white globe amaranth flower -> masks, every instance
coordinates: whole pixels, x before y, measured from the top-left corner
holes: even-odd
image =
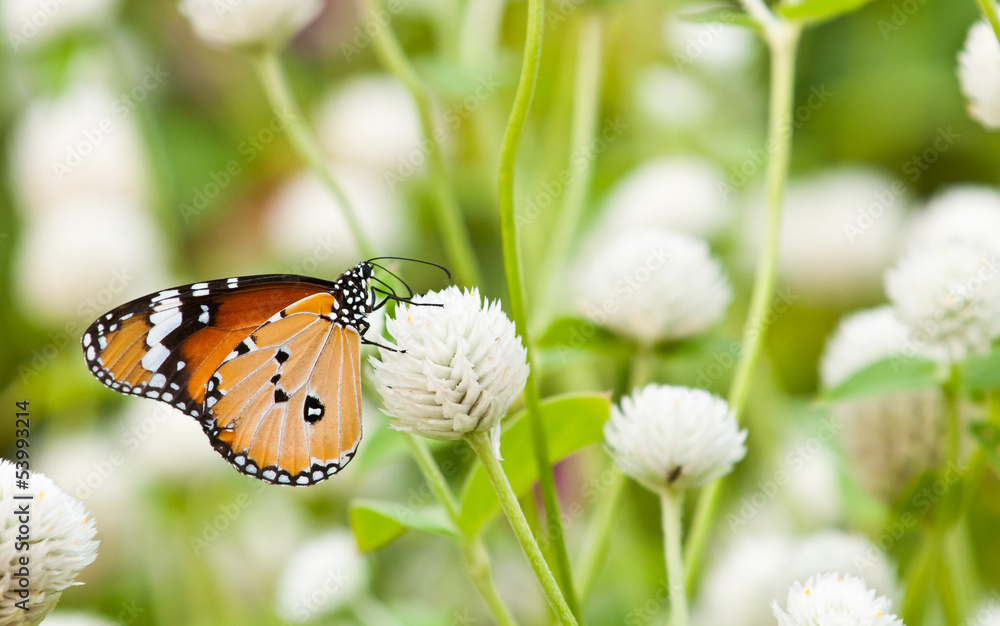
[[[994,598],[989,601],[983,603],[969,616],[963,626],[1000,626],[1000,603]]]
[[[631,171],[612,188],[606,197],[599,229],[603,232],[659,228],[682,232],[701,237],[712,237],[730,220],[731,208],[719,192],[719,185],[725,183],[724,173],[715,164],[696,157],[670,157],[651,160],[641,164]]]
[[[811,576],[804,585],[797,581],[789,589],[785,610],[781,609],[776,600],[772,602],[772,607],[779,626],[841,626],[848,623],[854,626],[903,626],[903,622],[891,613],[892,601],[877,595],[875,589],[869,589],[864,579],[847,574],[843,575],[835,571]]]
[[[802,536],[795,536],[768,531],[764,532],[741,532],[708,563],[703,584],[693,610],[693,623],[699,626],[773,626],[775,621],[768,601],[786,596],[789,588],[796,580],[803,580],[817,571],[836,570],[862,576],[889,598],[896,600],[901,598],[895,567],[881,550],[865,537],[838,531],[828,531]]]
[[[816,303],[838,303],[878,294],[882,272],[895,259],[904,220],[907,193],[903,183],[870,169],[859,167],[846,167],[791,181],[785,196],[779,248],[778,279],[806,301]],[[765,237],[765,196],[760,192],[751,196],[752,210],[746,213],[748,217],[745,258],[748,267],[757,262]]]
[[[843,318],[831,336],[827,341],[820,362],[820,377],[822,385],[828,388],[836,386],[858,371],[878,361],[895,354],[901,354],[911,339],[911,330],[898,319],[890,305],[856,312]]]
[[[661,65],[653,65],[641,71],[635,81],[634,96],[638,110],[652,121],[664,127],[674,129],[685,129],[704,123],[714,111],[714,100],[707,87],[689,74]]]
[[[415,296],[410,304],[400,304],[386,326],[399,351],[380,349],[379,359],[371,358],[375,382],[382,396],[386,414],[394,418],[393,428],[439,440],[458,440],[475,431],[490,431],[495,449],[499,446],[500,420],[523,390],[528,376],[527,354],[513,323],[506,317],[498,302],[483,301],[477,290],[461,290],[454,286],[441,291]]]
[[[612,408],[610,418],[603,429],[608,452],[622,471],[653,491],[695,489],[729,473],[746,454],[745,442],[748,431],[740,430],[727,402],[703,390],[676,386],[650,384],[621,399],[620,405]]]
[[[345,607],[362,594],[369,583],[370,575],[368,565],[358,549],[352,533],[345,530],[333,530],[304,543],[292,554],[279,577],[276,595],[276,612],[283,619],[299,623],[307,622]]]
[[[78,83],[52,99],[39,99],[30,104],[16,124],[9,153],[12,184],[17,202],[28,218],[51,212],[57,206],[85,195],[104,195],[113,196],[136,207],[143,207],[148,197],[148,175],[142,138],[133,117],[123,117],[120,103],[108,89],[98,83]]]
[[[239,48],[250,48],[282,45],[317,16],[322,9],[322,2],[318,0],[181,0],[179,10],[189,21],[198,36],[209,44]]]
[[[575,279],[578,307],[588,319],[624,336],[646,343],[687,338],[703,332],[720,321],[732,299],[732,289],[719,261],[712,257],[707,243],[694,237],[669,231],[648,229],[613,233],[599,238],[585,250],[577,266]]]
[[[381,173],[392,172],[404,179],[410,168],[420,170],[427,158],[418,110],[407,88],[394,77],[382,75],[368,75],[346,81],[323,100],[316,116],[317,133],[328,157],[348,163],[368,165]]]
[[[969,115],[990,130],[1000,128],[1000,44],[991,26],[984,21],[979,21],[970,28],[963,50],[959,54],[958,76],[962,91],[968,100]]]
[[[64,202],[51,211],[28,223],[15,252],[14,261],[15,286],[23,304],[42,319],[48,321],[97,316],[114,305],[149,292],[163,282],[164,255],[160,233],[147,215],[127,202],[105,196],[87,196]]]
[[[957,361],[969,355],[988,351],[992,340],[1000,334],[1000,253],[970,241],[951,241],[936,245],[920,245],[912,247],[897,264],[885,274],[885,288],[897,317],[911,328],[914,346],[926,346],[926,352],[942,360]]]
[[[96,558],[97,545],[95,523],[79,501],[68,495],[43,474],[30,472],[27,489],[17,488],[17,481],[23,477],[12,462],[0,458],[0,564],[0,623],[15,626],[38,624],[57,604],[63,591],[74,584],[79,573]],[[27,550],[17,549],[22,540],[27,542]],[[15,499],[15,495],[29,495],[32,499]],[[21,559],[25,557],[29,560],[26,565]]]
[[[676,15],[671,15],[664,20],[663,35],[676,65],[682,70],[690,66],[702,67],[724,75],[740,71],[745,71],[755,58],[756,48],[754,35],[749,29],[719,22],[697,23]]]
[[[312,172],[303,172],[290,178],[278,188],[270,202],[264,222],[265,237],[270,251],[301,268],[295,273],[316,274],[319,267],[328,267],[334,270],[353,265],[361,255],[344,215],[344,209],[320,179]],[[401,251],[405,249],[406,236],[410,229],[406,211],[399,195],[392,193],[377,174],[365,168],[339,163],[330,169],[355,211],[362,230],[375,249]]]
[[[0,23],[6,34],[4,38],[15,53],[39,48],[50,42],[75,29],[96,27],[107,23],[117,7],[119,0],[0,0]]]
[[[933,196],[924,209],[912,222],[908,238],[911,245],[934,245],[954,241],[972,241],[986,248],[1000,249],[1000,191],[984,185],[956,185],[948,188]]]

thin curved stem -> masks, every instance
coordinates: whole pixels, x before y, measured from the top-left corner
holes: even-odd
[[[496,458],[487,433],[477,431],[468,435],[466,440],[477,455],[497,495],[500,504],[534,572],[551,607],[559,619],[566,624],[578,624],[577,619],[570,610],[565,598],[536,541],[502,466]]]
[[[469,286],[481,284],[481,275],[469,235],[464,223],[459,206],[449,181],[447,169],[442,152],[441,140],[444,135],[443,131],[435,127],[431,96],[397,40],[390,24],[386,24],[379,28],[374,38],[375,49],[382,62],[408,89],[416,104],[423,133],[426,141],[430,175],[436,203],[435,215],[444,240],[444,244],[458,282]],[[381,9],[379,0],[364,0],[364,8],[369,16],[374,16]]]
[[[354,209],[342,188],[333,176],[321,149],[314,135],[306,124],[304,116],[287,82],[279,60],[274,51],[268,50],[253,58],[255,68],[274,111],[287,127],[289,138],[293,146],[327,188],[341,209],[362,258],[374,258],[376,254],[372,246],[365,236]]]
[[[526,312],[523,272],[514,202],[515,169],[517,154],[537,79],[542,48],[542,35],[544,28],[544,0],[528,0],[528,24],[522,66],[518,85],[501,146],[498,185],[503,258],[512,318],[524,341],[530,370],[525,390],[526,412],[531,428],[533,444],[548,528],[559,584],[573,610],[573,615],[579,615],[572,579],[552,469],[542,420],[536,367],[533,362],[533,352]]]
[[[765,320],[774,293],[785,183],[787,179],[791,150],[796,52],[801,29],[799,25],[783,22],[764,23],[767,41],[771,51],[771,75],[768,146],[772,153],[767,165],[766,182],[768,203],[767,236],[762,256],[758,263],[747,319],[743,332],[742,347],[728,399],[730,406],[738,420],[742,418],[753,374],[760,356],[767,327]],[[706,486],[699,496],[686,550],[687,572],[687,588],[692,589],[698,575],[718,506],[723,478]],[[748,11],[756,3],[747,1]]]
[[[423,440],[410,433],[403,433],[404,439],[408,445],[426,481],[445,510],[450,520],[459,532],[458,541],[462,550],[463,562],[469,577],[487,606],[496,622],[502,626],[515,626],[516,622],[500,596],[494,581],[489,556],[480,537],[471,537],[462,532],[459,520],[459,507],[441,471]]]

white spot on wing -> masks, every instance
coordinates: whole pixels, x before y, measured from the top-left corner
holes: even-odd
[[[166,383],[166,379],[165,375],[161,373],[158,373],[153,376],[148,384],[151,387],[159,388],[163,388]]]
[[[91,361],[93,361],[96,357],[96,351],[93,345],[92,345],[88,347],[87,352],[87,359]]]
[[[142,367],[148,371],[157,371],[162,365],[170,353],[165,347],[157,343],[144,355],[141,361]]]
[[[207,289],[197,289],[192,292],[192,296],[196,297],[200,297],[204,296],[209,295],[210,291]]]
[[[154,325],[148,332],[146,342],[149,346],[159,345],[163,338],[181,325],[183,316],[178,310],[152,314],[149,319]]]
[[[160,292],[156,296],[152,298],[152,302],[158,302],[164,299],[179,295],[179,290],[175,289]]]

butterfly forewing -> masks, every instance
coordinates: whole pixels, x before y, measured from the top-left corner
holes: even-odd
[[[207,382],[224,358],[254,330],[278,312],[293,303],[332,288],[333,283],[289,275],[261,275],[196,283],[163,291],[131,301],[102,316],[87,329],[82,338],[83,349],[88,368],[102,383],[117,391],[162,401],[200,419]]]
[[[360,334],[353,327],[344,324],[340,301],[331,294],[321,292],[295,303],[255,330],[231,353],[210,379],[205,404],[205,427],[216,449],[241,472],[274,483],[304,485],[320,481],[337,472],[353,457],[361,437]]]

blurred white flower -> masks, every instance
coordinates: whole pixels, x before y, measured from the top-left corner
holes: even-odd
[[[599,232],[660,228],[683,232],[706,238],[716,234],[728,221],[731,214],[730,207],[719,192],[719,185],[725,183],[724,174],[717,166],[700,158],[686,157],[671,157],[651,160],[636,167],[610,190],[605,200]]]
[[[203,482],[212,477],[226,477],[232,471],[207,442],[201,427],[196,420],[169,405],[159,402],[134,401],[129,403],[121,420],[116,426],[116,440],[120,441],[126,454],[125,459],[136,479],[147,484],[162,481],[175,483],[185,480],[196,480]]]
[[[346,163],[370,166],[380,173],[391,172],[403,178],[411,169],[420,170],[427,158],[418,111],[410,94],[404,85],[391,76],[367,75],[344,82],[321,103],[317,118],[317,132],[329,158]]]
[[[797,538],[779,534],[741,534],[708,564],[700,596],[693,611],[693,623],[699,626],[773,626],[775,622],[768,602],[786,596],[789,586],[817,571],[838,570],[863,576],[890,598],[899,599],[900,595],[894,567],[880,550],[864,537],[835,530]]]
[[[711,256],[708,245],[702,240],[683,234],[653,228],[608,234],[599,238],[584,251],[576,269],[577,306],[588,319],[620,334],[647,343],[686,338],[702,332],[720,321],[732,298],[732,290],[719,262]]]
[[[198,36],[209,44],[236,47],[261,47],[282,45],[318,15],[322,8],[321,0],[181,0],[179,10],[189,21]]]
[[[990,25],[984,21],[979,21],[970,28],[963,50],[959,55],[958,75],[962,91],[969,101],[968,110],[970,115],[988,129],[1000,128],[1000,44]]]
[[[477,290],[463,291],[453,286],[441,291],[415,296],[412,304],[397,305],[394,318],[387,320],[387,328],[400,351],[380,349],[380,359],[371,358],[375,382],[383,399],[385,413],[395,418],[392,428],[436,439],[457,440],[474,431],[489,431],[498,458],[500,421],[524,388],[529,371],[524,348],[513,324],[505,315],[498,302],[482,301]],[[425,306],[436,302],[443,306]]]
[[[901,182],[863,168],[844,168],[791,182],[786,192],[779,252],[779,279],[806,300],[824,303],[855,299],[877,293],[881,274],[895,257],[904,217],[905,191]],[[751,266],[758,257],[764,241],[765,215],[763,193],[757,193],[753,202],[754,209],[746,214],[753,221],[747,225],[749,250],[746,259]]]
[[[755,39],[751,29],[717,22],[705,23],[697,23],[672,14],[664,20],[663,34],[675,62],[679,68],[683,70],[692,65],[721,73],[727,73],[745,70],[756,57]]]
[[[636,104],[639,110],[652,121],[669,128],[688,128],[706,121],[714,109],[714,100],[708,90],[691,75],[663,66],[652,66],[645,69],[637,76],[634,89]]]
[[[805,437],[801,435],[791,438],[783,447],[778,457],[783,461],[780,470],[786,472],[787,482],[784,486],[779,486],[778,501],[795,523],[795,527],[800,530],[813,530],[830,527],[842,520],[843,501],[835,453],[828,444],[823,443],[823,438],[827,433],[822,436]]]
[[[276,596],[278,615],[287,620],[302,623],[336,611],[347,606],[364,591],[369,581],[369,572],[367,564],[357,548],[353,535],[347,530],[335,530],[327,533],[303,544],[290,558],[280,576]]]
[[[891,393],[834,403],[832,410],[839,428],[838,438],[846,456],[851,473],[865,491],[889,504],[922,470],[936,466],[944,450],[946,424],[944,398],[938,389]],[[824,387],[833,387],[870,364],[892,355],[900,355],[919,349],[912,342],[910,329],[897,319],[891,307],[884,306],[855,313],[843,319],[827,343],[821,360],[820,375]]]
[[[604,437],[610,454],[622,471],[653,491],[695,489],[729,473],[746,454],[746,430],[740,430],[726,402],[704,390],[673,386],[650,384],[621,399],[620,406],[612,407],[610,418],[604,428]]]
[[[283,258],[293,262],[296,273],[313,274],[320,266],[338,270],[356,263],[361,254],[356,245],[340,205],[322,182],[313,173],[302,173],[288,180],[276,193],[270,203],[264,226],[271,250]],[[352,206],[363,231],[375,248],[399,254],[405,245],[405,235],[408,231],[408,221],[399,197],[391,192],[377,174],[362,168],[339,165],[331,169]]]
[[[116,626],[120,622],[114,622],[104,617],[93,614],[57,610],[47,616],[44,622],[46,626]]]
[[[84,195],[93,194],[114,196],[133,208],[144,206],[148,193],[148,177],[142,140],[129,108],[106,89],[95,83],[79,83],[51,100],[37,100],[28,107],[17,124],[13,133],[10,155],[11,179],[18,203],[28,218],[50,212],[57,206]],[[67,3],[62,10],[67,10],[73,3]]]
[[[96,558],[95,522],[87,513],[80,502],[65,493],[45,475],[34,471],[29,474],[27,488],[15,488],[22,475],[11,461],[0,460],[0,571],[0,623],[13,626],[38,624],[55,606],[65,589],[73,585],[80,572]],[[32,495],[32,499],[15,499],[15,495]],[[18,550],[19,544],[25,541],[29,548]],[[27,565],[20,561],[23,556],[30,560]],[[26,524],[29,530],[25,539],[23,528]]]
[[[841,626],[848,623],[854,626],[903,626],[903,622],[891,613],[892,601],[876,594],[875,589],[869,589],[864,579],[855,577],[849,574],[842,575],[837,572],[812,575],[804,586],[797,580],[789,589],[786,603],[787,611],[780,608],[777,601],[772,601],[772,608],[780,626]]]
[[[990,187],[977,185],[957,185],[946,189],[933,197],[927,204],[925,209],[913,221],[910,227],[909,240],[912,245],[929,245],[940,244],[955,240],[976,242],[985,248],[1000,249],[1000,191]]]
[[[966,621],[964,626],[1000,626],[1000,607],[995,598],[979,606]]]
[[[941,359],[951,361],[961,360],[971,353],[987,352],[992,340],[1000,334],[1000,253],[970,241],[952,241],[934,245],[918,245],[910,249],[896,266],[885,273],[885,289],[898,318],[911,328],[916,346],[926,344],[929,353]]]
[[[23,303],[35,314],[47,321],[75,318],[86,324],[112,307],[148,292],[163,282],[163,256],[159,232],[149,218],[130,204],[111,197],[85,196],[64,203],[27,224],[14,259],[16,284]]]
[[[117,7],[118,0],[0,0],[0,21],[5,32],[4,40],[8,42],[15,53],[37,48],[76,28],[87,28],[107,23]]]

